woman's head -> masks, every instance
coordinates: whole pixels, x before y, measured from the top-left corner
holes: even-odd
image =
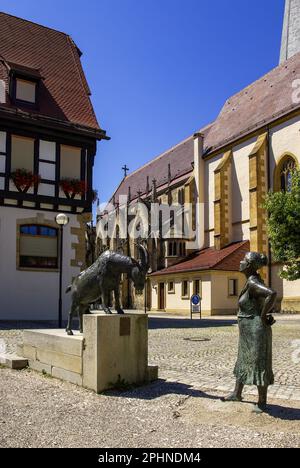
[[[268,260],[265,254],[261,254],[256,252],[250,252],[245,255],[244,261],[243,259],[240,263],[240,270],[241,272],[245,272],[246,270],[250,270],[254,272],[255,272],[268,264]]]

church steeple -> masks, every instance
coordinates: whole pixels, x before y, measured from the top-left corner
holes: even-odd
[[[300,0],[286,0],[282,38],[281,46],[280,59],[280,64],[300,51]]]

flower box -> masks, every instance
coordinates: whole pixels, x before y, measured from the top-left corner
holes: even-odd
[[[84,196],[87,191],[87,185],[85,181],[83,181],[75,179],[62,179],[60,182],[60,186],[65,195],[68,199],[74,199],[76,195],[79,195]]]
[[[32,172],[25,169],[18,169],[14,171],[13,171],[10,176],[11,179],[14,183],[19,192],[25,193],[29,192],[28,191],[31,187],[35,187],[36,188],[39,184],[41,180],[41,179],[40,175],[36,175],[32,173]]]

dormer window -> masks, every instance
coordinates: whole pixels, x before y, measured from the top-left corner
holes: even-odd
[[[36,90],[37,86],[36,82],[19,78],[16,78],[16,96],[15,94],[16,101],[20,101],[31,104],[36,104]]]
[[[9,63],[11,70],[10,75],[11,79],[10,88],[11,101],[17,105],[32,106],[36,107],[38,104],[38,90],[40,81],[43,79],[39,71],[39,70],[29,68],[22,65],[15,64]]]

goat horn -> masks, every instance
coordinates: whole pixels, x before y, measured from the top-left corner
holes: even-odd
[[[143,246],[139,244],[137,244],[138,249],[140,250],[141,262],[142,268],[147,271],[149,267],[149,257],[148,250]]]

